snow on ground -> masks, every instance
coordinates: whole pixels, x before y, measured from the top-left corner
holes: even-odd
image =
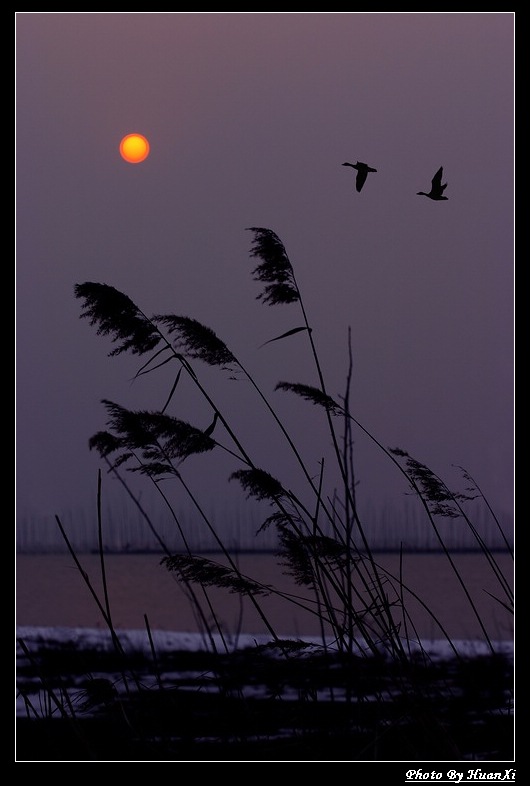
[[[108,630],[92,628],[48,627],[22,626],[17,628],[17,638],[25,641],[28,645],[32,643],[75,643],[80,649],[96,647],[105,649],[112,647],[112,637]],[[183,650],[192,651],[209,649],[209,637],[198,633],[153,630],[151,634],[156,651],[161,653]],[[117,634],[124,648],[133,651],[151,651],[146,629],[118,630]],[[267,634],[244,634],[234,635],[226,634],[225,639],[234,650],[265,644],[271,641],[271,636]],[[452,640],[452,644],[462,656],[471,656],[488,654],[491,650],[485,641],[475,640]],[[422,641],[421,646],[432,657],[443,659],[453,656],[453,650],[449,642],[444,640]],[[513,640],[493,641],[493,646],[499,654],[513,655]],[[322,644],[321,638],[313,636],[296,636],[295,639],[309,643]],[[410,646],[413,652],[421,649],[418,642],[409,641],[406,646]],[[217,646],[221,646],[222,642],[219,634],[211,634]]]
[[[110,631],[96,628],[45,627],[17,627],[17,639],[22,641],[31,653],[43,647],[60,650],[65,645],[80,653],[84,650],[96,650],[100,652],[112,652],[113,646]],[[157,657],[162,658],[164,654],[186,651],[196,652],[212,650],[212,643],[209,637],[196,633],[155,630],[150,632]],[[490,654],[491,650],[484,641],[453,640],[452,645],[446,640],[422,641],[421,647],[433,661],[445,661],[454,657],[454,648],[462,657],[472,657]],[[241,650],[269,644],[272,640],[269,635],[241,634],[237,636],[224,636],[224,643],[219,634],[211,634],[217,651],[222,652],[226,644],[229,651]],[[40,679],[36,675],[24,681],[24,688],[17,694],[16,707],[16,716],[25,716],[28,712],[27,699],[35,707],[42,706],[42,685]],[[150,657],[151,647],[146,629],[117,630],[120,643],[125,652],[146,654]],[[72,676],[73,684],[67,691],[74,702],[88,675]],[[496,652],[513,658],[513,641],[498,641],[493,643]],[[322,645],[322,639],[312,636],[292,637],[307,644]],[[119,675],[104,673],[93,673],[92,678],[110,679],[118,686]],[[17,640],[17,662],[21,666],[29,661]],[[412,653],[420,651],[420,643],[408,641],[404,643],[406,650]],[[170,681],[179,675],[164,673],[163,680]],[[357,642],[358,651],[366,650],[362,642]],[[263,690],[257,686],[249,686],[250,691]],[[340,700],[340,691],[335,692],[335,700]],[[333,641],[326,644],[333,650]],[[157,682],[153,677],[153,688]]]
[[[81,649],[98,647],[103,649],[112,648],[112,638],[110,632],[105,629],[91,628],[47,627],[22,626],[17,628],[17,638],[22,639],[28,644],[33,643],[74,643]],[[181,650],[192,651],[208,649],[207,637],[197,633],[154,630],[151,634],[156,651],[161,653]],[[134,630],[116,630],[121,643],[127,651],[149,651],[150,647],[147,633],[144,628]],[[242,634],[236,637],[228,634],[225,638],[234,649],[265,643],[269,641],[271,637],[267,635],[258,635]],[[221,644],[221,639],[219,634],[212,634],[215,644]]]

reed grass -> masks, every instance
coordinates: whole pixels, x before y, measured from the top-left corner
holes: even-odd
[[[471,754],[464,746],[473,746],[453,716],[457,701],[454,674],[466,670],[465,660],[439,620],[408,586],[402,559],[396,576],[380,565],[358,507],[354,453],[355,433],[365,434],[395,468],[421,505],[425,526],[433,532],[461,587],[462,602],[470,605],[490,650],[489,669],[500,669],[494,641],[457,566],[440,523],[458,519],[484,557],[498,588],[492,598],[507,615],[514,614],[511,584],[467,509],[478,496],[500,529],[493,510],[467,470],[461,469],[466,488],[452,492],[441,478],[401,448],[388,448],[351,414],[352,340],[348,330],[344,396],[336,401],[327,390],[317,342],[290,259],[282,242],[272,230],[253,226],[250,257],[257,262],[251,276],[262,288],[256,297],[265,305],[298,309],[294,327],[264,343],[306,339],[315,382],[311,384],[280,380],[275,391],[299,398],[309,416],[324,420],[332,450],[332,467],[318,453],[308,461],[261,386],[236,354],[208,327],[187,316],[167,314],[146,315],[128,296],[108,285],[89,281],[75,286],[75,296],[82,302],[82,317],[113,343],[110,356],[128,353],[141,357],[136,379],[171,365],[175,372],[161,409],[131,410],[105,398],[106,429],[95,433],[88,442],[137,506],[141,518],[163,554],[161,564],[176,577],[191,604],[209,656],[204,674],[193,680],[197,710],[183,684],[167,684],[165,659],[156,651],[147,616],[144,620],[150,647],[153,680],[149,683],[135,670],[114,626],[105,570],[105,543],[100,474],[98,478],[97,512],[102,598],[87,574],[59,515],[55,523],[109,630],[118,663],[119,694],[108,681],[89,680],[83,690],[82,708],[97,709],[101,722],[119,717],[119,745],[130,753],[132,740],[153,757],[183,758],[187,753],[224,750],[224,757],[259,750],[289,758],[289,747],[280,741],[282,724],[287,723],[293,756],[314,746],[332,758],[338,744],[347,746],[352,759],[377,758],[398,750],[425,755],[441,752],[452,758]],[[270,511],[256,531],[256,541],[273,528],[278,545],[278,558],[300,587],[300,593],[286,593],[242,573],[236,558],[185,476],[188,459],[215,451],[227,457],[227,483],[237,483],[243,496],[266,506]],[[202,380],[201,363],[229,379],[246,381],[255,393],[259,419],[268,418],[294,460],[304,483],[295,491],[289,477],[280,479],[254,456],[248,440],[216,400],[216,393]],[[257,613],[269,635],[269,645],[242,653],[232,646],[234,631],[225,631],[213,591],[221,588],[237,595]],[[320,620],[321,639],[318,645],[278,635],[262,600],[272,593]],[[407,601],[413,597],[429,612],[441,638],[447,639],[455,664],[441,676],[418,635]],[[160,498],[184,547],[174,552],[126,481],[126,472],[142,476]],[[194,521],[217,546],[219,561],[195,552],[166,487],[174,483],[194,513]],[[198,400],[210,411],[210,424],[205,430],[171,413],[178,410],[177,392],[185,377],[195,390]],[[504,688],[483,711],[497,725],[499,713],[510,724],[511,698],[507,665]],[[41,686],[64,716],[76,721],[82,711],[60,698],[44,678]],[[268,685],[266,708],[247,693],[259,673]],[[285,716],[285,688],[297,685],[290,723]],[[194,727],[187,731],[177,718],[183,697]],[[22,640],[19,644],[27,658],[39,659]],[[205,692],[211,692],[209,711],[204,708]],[[153,728],[152,715],[159,713],[160,724]],[[95,747],[89,733],[87,751]],[[469,716],[477,708],[466,706]]]

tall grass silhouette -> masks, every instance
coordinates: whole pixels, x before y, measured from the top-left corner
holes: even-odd
[[[214,736],[213,752],[234,750],[247,758],[258,749],[290,759],[313,748],[331,759],[346,745],[351,759],[445,755],[456,759],[475,745],[455,720],[454,679],[440,674],[422,643],[408,605],[412,598],[428,613],[460,669],[466,669],[465,659],[443,624],[408,585],[402,562],[395,574],[379,565],[358,509],[353,445],[358,432],[373,442],[404,480],[404,487],[418,498],[425,517],[425,526],[431,528],[480,627],[490,654],[484,674],[510,671],[508,665],[500,666],[494,641],[445,541],[440,522],[457,519],[468,528],[497,584],[492,599],[506,615],[513,614],[513,591],[495,556],[465,509],[469,502],[480,497],[496,522],[494,512],[469,473],[462,468],[465,490],[453,493],[436,474],[401,448],[388,448],[352,415],[350,400],[353,373],[351,332],[347,337],[348,355],[344,394],[337,400],[328,392],[314,332],[287,250],[272,229],[251,227],[252,278],[262,286],[256,298],[268,307],[287,306],[296,311],[293,327],[265,343],[287,341],[296,335],[307,340],[315,384],[278,380],[275,392],[297,397],[310,418],[323,419],[332,449],[333,468],[317,456],[308,464],[283,420],[244,363],[211,328],[190,317],[173,314],[147,315],[125,294],[106,284],[89,281],[75,285],[75,295],[82,303],[81,316],[112,343],[111,356],[127,353],[141,357],[136,379],[171,365],[175,372],[160,409],[131,410],[105,398],[106,426],[88,441],[133,499],[124,472],[140,474],[159,493],[184,547],[177,553],[169,548],[145,509],[141,512],[163,555],[160,564],[174,575],[188,597],[210,656],[203,676],[194,683],[201,696],[196,708],[186,691],[186,708],[197,727],[188,734],[174,717],[184,692],[181,686],[169,691],[146,617],[145,621],[157,680],[148,688],[132,666],[114,626],[105,578],[104,535],[98,486],[98,531],[103,597],[98,596],[58,516],[56,522],[111,635],[127,700],[97,682],[86,684],[82,706],[110,717],[120,708],[120,724],[155,757],[182,758],[183,750],[204,752],[198,741]],[[186,479],[187,459],[216,451],[227,458],[227,483],[238,484],[243,495],[270,508],[255,537],[274,527],[279,540],[278,559],[300,588],[300,593],[288,593],[244,574]],[[246,380],[255,393],[260,418],[267,416],[297,465],[303,484],[295,491],[289,477],[277,478],[274,467],[263,466],[208,386],[201,380],[200,365],[204,363],[229,379]],[[216,605],[219,588],[234,593],[253,608],[270,636],[269,645],[251,648],[243,661]],[[278,635],[262,601],[273,594],[319,619],[321,642],[313,643]],[[220,557],[215,560],[193,552],[167,491],[167,483],[176,483],[196,514],[197,526],[203,527],[216,544]],[[178,417],[175,393],[186,377],[211,413],[206,430]],[[206,684],[221,703],[210,708],[213,718],[219,712],[228,719],[226,735],[218,722],[210,737],[197,721]],[[507,686],[484,711],[510,723],[510,698]],[[247,696],[248,685],[266,671],[268,688],[266,708]],[[147,696],[155,699],[164,735],[138,709]],[[297,685],[297,697],[288,722],[285,715],[285,686]],[[280,742],[285,724],[290,730],[291,752]],[[80,711],[61,703],[62,714],[75,719]],[[476,707],[460,705],[470,716]]]

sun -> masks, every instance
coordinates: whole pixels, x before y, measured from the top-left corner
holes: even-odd
[[[150,146],[146,137],[138,133],[132,133],[123,137],[120,143],[119,150],[122,157],[125,161],[133,164],[137,164],[145,160],[149,154],[150,150]]]

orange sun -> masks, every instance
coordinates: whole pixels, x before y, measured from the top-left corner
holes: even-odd
[[[139,163],[145,160],[149,154],[150,150],[150,146],[146,137],[137,133],[132,133],[127,135],[121,140],[119,148],[120,153],[124,160],[130,163],[135,164]]]

